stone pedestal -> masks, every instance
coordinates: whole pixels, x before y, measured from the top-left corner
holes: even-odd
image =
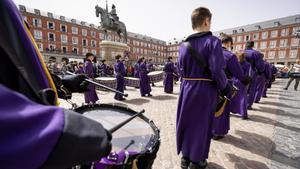
[[[124,51],[129,50],[129,48],[127,44],[118,42],[108,41],[102,41],[100,44],[101,51],[100,55],[101,59],[105,59],[108,65],[113,65],[115,62],[115,56],[119,54],[119,55],[123,56],[124,55]]]

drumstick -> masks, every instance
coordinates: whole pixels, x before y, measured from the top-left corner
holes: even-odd
[[[130,147],[130,146],[134,144],[136,142],[133,140],[131,140],[129,144],[123,149],[126,150]]]
[[[125,94],[119,91],[104,85],[96,82],[92,80],[88,79],[86,79],[84,80],[95,85],[103,88],[116,93],[119,94],[123,95],[124,97],[128,97],[128,94]],[[66,73],[70,75],[76,76],[74,75],[77,75],[71,72],[67,71]]]
[[[109,130],[110,133],[113,133],[118,130],[125,125],[135,118],[141,114],[142,114],[146,111],[144,110],[141,111],[135,114],[129,118],[122,122],[117,125]]]

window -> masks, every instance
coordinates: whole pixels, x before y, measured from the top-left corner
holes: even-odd
[[[61,23],[61,32],[67,32],[67,26],[66,25],[62,25]]]
[[[249,35],[245,35],[244,38],[245,43],[246,42],[250,40],[250,36]]]
[[[262,32],[262,39],[267,39],[268,37],[268,32]]]
[[[291,46],[294,47],[299,46],[299,41],[300,39],[296,38],[292,38],[291,42]]]
[[[38,46],[39,51],[43,51],[43,44],[41,43],[37,43],[37,48]]]
[[[72,37],[72,43],[73,45],[77,45],[78,43],[78,37]]]
[[[38,27],[42,27],[42,24],[41,19],[33,18],[33,26]]]
[[[95,31],[91,31],[91,35],[92,37],[96,37],[96,32]]]
[[[72,27],[72,34],[78,34],[78,28],[76,27]]]
[[[275,39],[274,41],[270,41],[269,49],[270,48],[275,48],[276,47],[276,43],[277,41]]]
[[[254,43],[254,49],[258,49],[258,43],[256,43],[258,42]]]
[[[62,51],[65,55],[67,52],[67,47],[66,46],[62,46]]]
[[[96,50],[91,50],[91,54],[92,52],[94,55],[98,55],[97,54]]]
[[[42,31],[34,30],[34,38],[40,40],[42,39]]]
[[[82,46],[87,46],[88,44],[87,40],[86,39],[82,39]]]
[[[281,36],[284,36],[282,37],[287,36],[289,35],[289,29],[287,27],[286,29],[282,29],[281,32]]]
[[[82,54],[85,55],[87,55],[85,54],[89,52],[88,49],[84,48],[83,48],[82,50]]]
[[[91,47],[96,47],[96,41],[95,40],[91,40]]]
[[[48,23],[47,26],[48,29],[55,30],[55,24],[52,22],[46,22]]]
[[[242,42],[242,36],[238,36],[237,38],[237,42]]]
[[[87,36],[87,30],[86,29],[82,29],[82,36]]]
[[[107,37],[107,41],[108,39],[110,42],[111,38],[111,35],[108,35]]]
[[[289,56],[291,57],[289,58],[297,58],[297,50],[290,50]]]
[[[280,41],[280,47],[287,47],[287,41],[288,43],[287,39],[283,39],[281,40]]]
[[[274,59],[275,57],[275,51],[269,51],[268,56],[269,59]]]
[[[78,48],[73,48],[72,52],[77,55],[79,52]]]
[[[292,33],[295,34],[296,34],[297,31],[300,30],[300,26],[296,27],[293,27],[293,29]]]
[[[103,40],[105,39],[105,35],[103,33],[99,33],[99,37],[102,41]]]
[[[254,35],[253,33],[253,40],[258,40],[259,38],[259,33],[255,33]]]
[[[260,43],[260,49],[265,49],[267,45],[267,43],[268,42],[264,41]]]
[[[279,58],[283,59],[284,57],[285,59],[286,53],[285,49],[284,51],[279,51],[279,56],[278,54]]]
[[[51,44],[49,46],[49,51],[55,51],[56,47],[55,45]]]
[[[274,38],[278,36],[278,30],[273,30],[275,31],[271,31],[271,38]]]
[[[67,35],[61,35],[61,42],[63,43],[67,43],[68,42]]]
[[[48,40],[51,41],[55,41],[55,37],[54,33],[48,33]]]

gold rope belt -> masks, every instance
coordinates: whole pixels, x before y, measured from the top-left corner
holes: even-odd
[[[204,78],[182,78],[183,80],[192,81],[212,81],[210,82],[214,81],[212,79]]]

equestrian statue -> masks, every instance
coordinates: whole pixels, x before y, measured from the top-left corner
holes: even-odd
[[[116,10],[116,6],[112,4],[112,8],[110,12],[108,10],[107,3],[106,5],[106,9],[104,9],[100,7],[97,5],[95,6],[96,12],[96,16],[99,17],[99,13],[101,15],[100,19],[101,19],[100,25],[101,23],[101,28],[104,29],[105,34],[106,32],[105,38],[106,40],[107,34],[107,30],[109,30],[115,32],[119,35],[120,40],[122,39],[121,34],[123,34],[125,41],[126,44],[127,42],[127,33],[125,24],[123,22],[119,21],[119,17],[117,15]]]

